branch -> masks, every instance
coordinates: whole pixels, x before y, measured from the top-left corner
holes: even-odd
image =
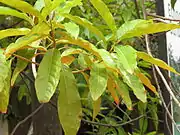
[[[25,122],[33,116],[42,108],[44,104],[41,104],[39,107],[30,114],[25,118],[17,124],[13,130],[10,135],[14,135],[14,134],[21,124],[25,123]]]
[[[153,73],[155,80],[158,90],[161,100],[166,111],[169,117],[177,129],[179,131],[180,131],[178,127],[173,118],[173,117],[169,111],[169,109],[167,107],[162,95],[159,84],[158,83],[157,75],[156,74],[156,70],[158,74],[161,78],[165,86],[172,98],[179,107],[180,107],[180,104],[178,100],[175,96],[167,82],[165,78],[161,72],[158,66],[154,65],[153,69]],[[145,35],[146,45],[147,53],[152,56],[152,54],[149,46],[150,44],[149,38],[148,35]],[[144,19],[147,19],[147,15],[145,7],[145,0],[141,0],[142,2],[142,7]]]
[[[171,21],[180,22],[180,20],[176,19],[167,18],[162,16],[157,15],[149,13],[147,13],[147,16],[151,16],[157,18],[159,18],[165,20]]]
[[[140,16],[139,9],[138,5],[137,0],[134,0],[135,7],[136,9],[137,17],[140,18],[142,18]]]

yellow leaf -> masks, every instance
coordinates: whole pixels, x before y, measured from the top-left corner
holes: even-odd
[[[157,94],[156,88],[152,85],[150,80],[142,73],[138,73],[135,75],[137,75],[143,84],[156,94]]]
[[[94,120],[100,111],[101,103],[101,97],[100,97],[95,101],[93,101],[93,122]]]
[[[148,54],[144,52],[137,52],[137,54],[138,58],[143,59],[145,61],[149,62],[162,68],[168,70],[177,74],[180,75],[180,73],[179,73],[173,68],[167,64],[163,61],[159,59],[155,58],[154,58]]]
[[[61,58],[61,62],[64,64],[70,65],[75,59],[73,56],[65,56]]]
[[[108,81],[107,86],[108,90],[111,94],[111,95],[116,103],[118,105],[119,105],[119,101],[120,103],[119,98],[117,94],[115,89],[116,85],[112,78],[109,78]]]

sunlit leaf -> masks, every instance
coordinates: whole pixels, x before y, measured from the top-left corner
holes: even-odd
[[[41,23],[35,26],[34,27],[30,33],[25,36],[22,37],[17,39],[15,43],[11,43],[7,48],[6,47],[5,54],[8,58],[10,55],[23,47],[27,46],[35,41],[36,41],[45,37],[49,34],[50,29],[48,25],[44,23]]]
[[[83,52],[83,50],[81,49],[70,48],[66,50],[61,54],[62,57],[74,54],[78,54]]]
[[[8,7],[0,6],[0,15],[8,15],[17,17],[23,19],[27,21],[31,24],[33,24],[33,20],[24,13],[22,13],[14,9],[12,9]]]
[[[74,23],[70,22],[66,23],[65,22],[64,26],[67,32],[71,34],[70,35],[74,37],[76,40],[79,34],[79,30],[80,32],[79,26]]]
[[[51,49],[47,51],[42,60],[38,69],[37,76],[35,80],[35,85],[37,97],[40,102],[44,103],[49,101],[53,95],[56,90],[57,85],[58,85],[60,73],[61,66],[60,57],[60,52],[56,49]]]
[[[103,64],[99,64],[97,63],[95,64],[94,65],[93,63],[92,68],[90,72],[89,87],[91,93],[92,99],[96,101],[103,93],[106,89],[108,77],[106,68]]]
[[[5,63],[0,65],[0,69],[4,64],[6,65],[6,69],[8,72],[7,77],[5,73],[4,76],[6,76],[6,77],[3,83],[4,83],[4,86],[0,93],[0,112],[5,113],[7,112],[7,108],[9,103],[10,89],[10,85],[11,71],[11,62],[9,61]],[[1,72],[3,71],[1,70],[0,70]]]
[[[106,40],[104,36],[100,30],[94,26],[93,25],[93,24],[89,22],[89,21],[84,18],[80,18],[79,16],[73,16],[70,14],[63,14],[61,15],[71,20],[80,25],[81,25],[86,28],[90,31],[97,35],[99,38],[105,42],[106,42]]]
[[[168,65],[163,61],[159,59],[155,58],[154,58],[148,54],[144,52],[137,52],[137,54],[138,58],[143,59],[145,61],[149,62],[162,68],[170,71],[180,75],[180,73],[179,73],[173,68]]]
[[[153,20],[144,20],[139,19],[131,21],[130,21],[123,24],[117,31],[117,36],[118,40],[121,40],[134,37],[138,37],[146,34],[150,34],[166,31],[178,28],[180,28],[180,25],[174,24],[158,23],[153,22]]]
[[[28,13],[33,15],[37,17],[40,17],[41,16],[39,11],[34,8],[32,7],[34,6],[32,6],[28,3],[24,1],[20,0],[10,0],[12,1],[4,0],[0,0],[0,2],[7,5],[22,11],[26,13]]]
[[[26,28],[21,28],[13,29],[14,28],[10,29],[0,30],[0,39],[1,39],[12,36],[16,36],[25,35],[29,33],[30,33],[30,29]]]
[[[58,112],[60,121],[65,133],[65,135],[76,135],[78,130],[80,126],[80,118],[82,114],[82,110],[81,105],[79,93],[77,87],[76,80],[73,75],[71,70],[70,69],[66,69],[66,67],[64,67],[61,72],[60,76],[60,80],[59,89],[60,89],[58,101]]]
[[[15,82],[17,77],[18,77],[19,73],[21,72],[27,67],[28,63],[27,61],[17,58],[16,68],[14,69],[11,80],[11,86],[13,86]],[[34,50],[30,49],[23,49],[25,50],[20,50],[17,54],[28,59],[32,58],[34,54]]]
[[[102,17],[105,21],[109,27],[112,31],[112,32],[116,32],[116,28],[117,30],[116,26],[115,21],[111,13],[105,3],[101,0],[90,0],[90,1]]]
[[[101,103],[101,97],[99,98],[95,101],[93,101],[93,120],[94,120],[100,111]]]
[[[136,51],[137,50],[135,50],[130,46],[116,46],[115,48],[115,52],[116,52],[119,59],[118,63],[119,62],[122,66],[123,64],[124,69],[127,69],[125,70],[132,74],[133,73],[135,68],[137,68],[137,64],[136,57],[137,59]]]
[[[38,10],[39,11],[43,10],[42,9],[45,5],[44,0],[36,0],[35,5],[34,3],[34,8]]]
[[[59,22],[63,21],[64,17],[62,16],[61,15],[61,14],[68,13],[70,12],[72,8],[78,6],[78,5],[82,5],[82,0],[73,0],[71,1],[66,1],[64,5],[65,6],[60,6],[60,7],[56,9],[56,13],[55,16],[56,14],[55,18],[57,22]]]

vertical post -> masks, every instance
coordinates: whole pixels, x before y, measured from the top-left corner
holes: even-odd
[[[7,120],[3,121],[0,121],[0,135],[8,135],[8,124]]]
[[[158,38],[159,58],[164,61],[167,62],[168,62],[167,44],[166,41],[166,35],[165,33],[157,37]],[[168,116],[167,115],[167,119],[166,121],[165,109],[163,110],[164,114],[164,134],[167,135],[171,135],[172,131],[172,123]],[[156,11],[157,15],[164,16],[164,4],[163,0],[156,0]],[[168,106],[168,104],[169,104],[171,100],[170,101],[170,96],[163,83],[161,81],[160,84],[162,92],[166,105]],[[168,72],[167,72],[163,70],[162,71],[166,79],[167,81],[168,79]],[[171,104],[169,107],[169,111],[171,112]],[[170,131],[168,130],[167,125],[169,125]]]

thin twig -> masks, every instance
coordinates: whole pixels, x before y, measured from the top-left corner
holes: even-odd
[[[25,118],[17,124],[13,130],[10,135],[14,135],[14,134],[21,124],[22,125],[24,123],[33,116],[42,108],[44,104],[41,104],[39,107],[30,114]]]
[[[139,17],[140,19],[139,7],[137,1],[138,0],[134,0],[135,7],[138,19]]]
[[[165,78],[158,67],[155,64],[153,68],[153,73],[157,87],[158,91],[160,97],[164,107],[169,117],[177,129],[179,131],[178,127],[173,118],[167,107],[167,106],[163,98],[160,88],[160,86],[159,86],[157,77],[156,72],[156,70],[158,74],[161,78],[165,86],[172,98],[177,104],[180,108],[180,104],[178,100],[175,96],[167,82]],[[146,43],[146,47],[148,54],[152,56],[152,54],[149,45],[150,43],[148,35],[145,35]],[[145,5],[145,0],[141,0],[142,6],[142,8],[144,19],[147,19],[147,15]]]
[[[167,112],[165,112],[165,117],[166,125],[168,129],[170,135],[173,135],[171,131],[170,127],[168,123]],[[169,108],[169,107],[171,104],[171,99],[167,106],[168,110]]]
[[[85,68],[85,69],[74,71],[71,72],[74,74],[81,73],[85,71],[90,70],[90,68]]]
[[[36,65],[39,66],[39,63],[34,62],[26,58],[16,54],[11,54],[14,56],[24,61],[26,61]]]
[[[151,17],[159,18],[165,20],[177,22],[180,22],[180,20],[176,19],[169,18],[157,15],[149,13],[146,14],[149,16],[153,16]]]

